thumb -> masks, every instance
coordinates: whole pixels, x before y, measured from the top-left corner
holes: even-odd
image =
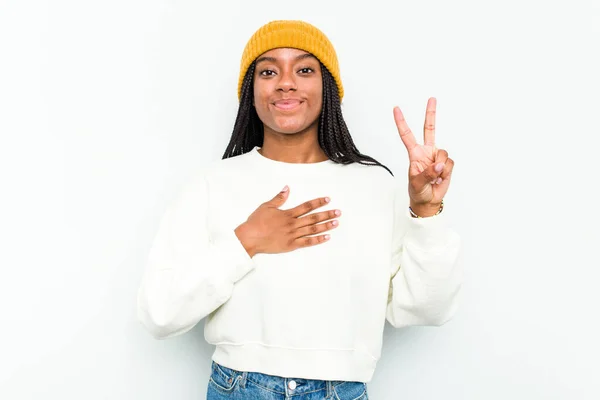
[[[288,197],[289,191],[289,187],[286,185],[282,190],[281,192],[280,192],[272,199],[268,202],[278,207],[284,204]]]
[[[441,174],[443,170],[443,163],[433,163],[421,173],[414,178],[416,183],[420,188],[428,184],[433,184]]]

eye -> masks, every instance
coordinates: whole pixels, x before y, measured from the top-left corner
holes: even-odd
[[[313,69],[309,67],[304,67],[306,68],[302,68],[298,71],[302,73],[307,73],[314,72],[314,70]]]
[[[273,72],[275,71],[270,70],[266,69],[268,70],[264,70],[260,71],[260,75],[263,76],[270,76],[275,73]]]

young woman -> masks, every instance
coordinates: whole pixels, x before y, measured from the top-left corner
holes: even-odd
[[[367,387],[380,357],[385,320],[395,327],[445,324],[456,311],[462,275],[458,259],[460,237],[444,223],[443,199],[448,189],[454,163],[445,150],[435,148],[435,99],[428,100],[424,131],[424,144],[418,144],[398,107],[394,109],[395,122],[410,159],[408,197],[387,167],[357,150],[345,124],[340,107],[343,91],[335,49],[319,29],[303,21],[273,21],[260,28],[249,40],[242,57],[238,94],[240,105],[231,140],[222,159],[213,161],[192,178],[164,215],[153,244],[138,295],[138,318],[154,337],[162,339],[184,334],[205,317],[204,338],[215,347],[207,399],[367,399]]]

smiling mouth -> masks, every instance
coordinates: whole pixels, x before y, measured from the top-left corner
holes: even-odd
[[[287,111],[292,110],[298,107],[301,103],[301,101],[297,100],[281,100],[273,103],[274,107],[279,110]]]

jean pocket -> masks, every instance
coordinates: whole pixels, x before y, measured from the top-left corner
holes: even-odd
[[[210,377],[209,382],[215,389],[223,393],[227,394],[232,392],[237,384],[238,383],[240,374],[235,371],[220,365],[213,361],[212,364],[212,372]]]
[[[338,384],[333,387],[333,392],[334,390],[336,400],[367,400],[366,383],[361,382],[346,381]]]

